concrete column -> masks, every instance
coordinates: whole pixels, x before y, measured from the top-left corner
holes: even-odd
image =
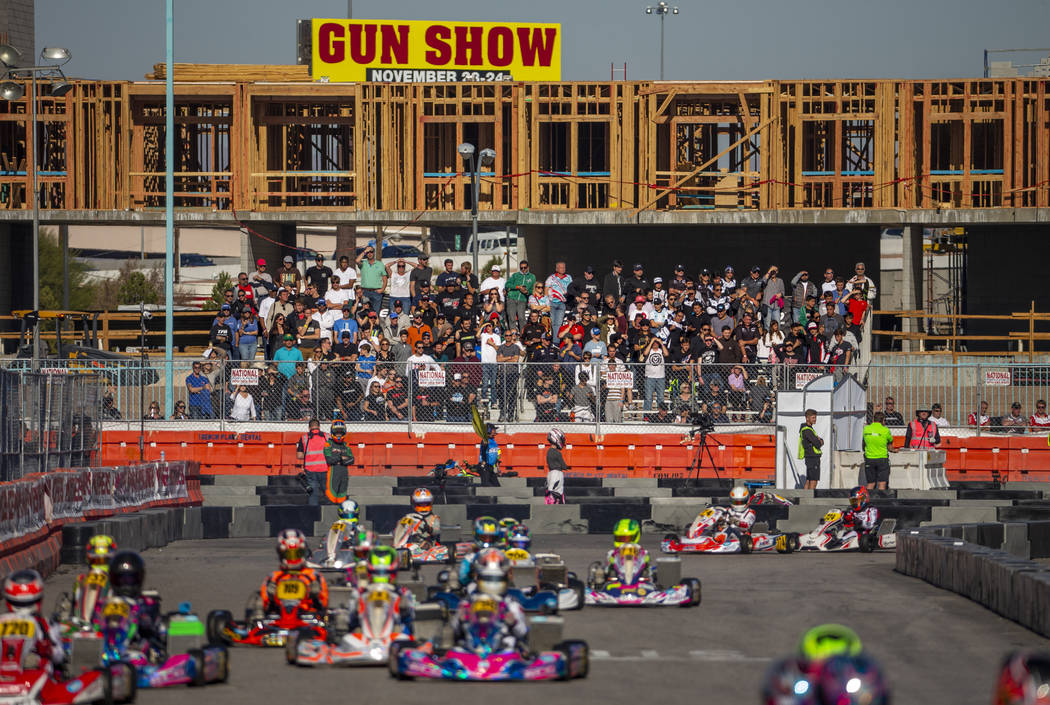
[[[241,271],[250,272],[255,269],[257,259],[262,258],[267,261],[269,271],[273,272],[280,268],[283,256],[287,254],[294,254],[294,249],[296,242],[296,228],[295,224],[275,223],[252,223],[251,228],[256,234],[242,231],[241,236],[240,267]]]
[[[901,310],[917,310],[922,308],[923,304],[922,286],[923,282],[922,261],[923,225],[911,225],[903,227],[901,288]],[[902,322],[902,331],[907,332],[913,332],[919,330],[921,319],[905,318]],[[902,346],[903,351],[915,351],[919,349],[919,341],[905,340]]]

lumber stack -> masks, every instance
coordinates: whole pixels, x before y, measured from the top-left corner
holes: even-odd
[[[309,67],[305,65],[273,65],[174,63],[174,80],[188,82],[199,81],[278,82],[311,81]],[[155,63],[152,72],[145,75],[146,80],[164,80],[166,76],[166,67],[164,63]]]

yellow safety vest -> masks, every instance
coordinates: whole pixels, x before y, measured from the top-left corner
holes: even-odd
[[[807,425],[805,425],[800,428],[800,435],[798,445],[798,459],[804,459],[805,457],[804,447],[802,439],[802,434],[804,430],[809,429],[815,433],[815,429]],[[814,451],[816,455],[821,455],[823,451],[818,447],[814,447]]]

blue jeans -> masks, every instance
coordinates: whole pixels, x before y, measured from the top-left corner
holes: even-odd
[[[497,390],[496,390],[499,366],[495,363],[483,363],[482,366],[483,379],[480,394],[483,398],[486,394],[486,389],[490,401],[490,405],[494,406],[497,401]]]
[[[770,326],[770,322],[773,320],[780,321],[782,309],[781,307],[775,307],[772,305],[768,305],[764,319],[764,327],[768,330]]]
[[[325,498],[325,487],[327,476],[327,472],[315,472],[307,471],[306,474],[308,480],[308,484],[311,489],[309,500],[309,506],[318,506],[322,503],[322,499]]]
[[[644,393],[645,395],[643,408],[646,412],[651,410],[652,399],[655,394],[659,401],[663,401],[663,394],[665,386],[665,378],[654,378],[646,377],[644,383]]]
[[[238,344],[238,352],[239,350],[241,360],[251,361],[255,360],[258,344],[258,338],[254,341],[250,342],[242,342]]]
[[[566,307],[564,302],[559,302],[551,301],[550,308],[550,313],[552,325],[552,338],[557,346],[558,341],[557,336],[560,327],[565,314]]]
[[[795,322],[801,322],[802,316],[803,308],[795,307],[792,311],[793,316],[792,321]]]
[[[383,291],[363,290],[364,297],[370,302],[373,311],[378,312],[381,308],[383,296]]]
[[[394,309],[394,303],[399,300],[402,304],[404,314],[408,314],[411,309],[412,297],[391,297],[390,304],[391,311]]]

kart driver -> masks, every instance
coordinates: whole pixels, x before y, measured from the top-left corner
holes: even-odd
[[[467,593],[473,592],[475,586],[473,570],[476,558],[484,549],[497,547],[500,536],[500,528],[496,520],[488,515],[476,518],[473,527],[474,544],[471,551],[467,553],[461,561],[457,572],[458,584],[464,588]]]
[[[457,647],[469,651],[468,629],[474,624],[497,622],[501,629],[500,644],[503,651],[527,651],[528,624],[523,609],[517,601],[506,597],[509,581],[507,557],[499,549],[489,548],[480,552],[476,560],[477,591],[468,599],[462,600],[450,621]]]
[[[280,564],[280,570],[275,571],[268,576],[261,586],[260,593],[264,613],[268,614],[280,611],[277,596],[278,584],[290,578],[306,583],[307,589],[302,605],[306,610],[322,614],[328,609],[328,586],[323,576],[306,566],[308,550],[306,540],[302,532],[297,529],[284,529],[278,536],[276,550]]]
[[[21,669],[35,667],[26,660],[30,654],[38,654],[45,669],[50,675],[64,661],[65,655],[60,639],[60,628],[50,623],[41,613],[44,584],[41,575],[36,570],[21,570],[11,575],[4,581],[3,592],[8,612],[0,616],[0,645],[4,664],[17,657]]]
[[[347,499],[340,504],[338,510],[338,522],[333,525],[327,537],[323,540],[322,547],[326,552],[326,563],[331,566],[336,558],[336,550],[351,548],[356,545],[360,538],[361,530],[359,524],[359,506],[357,502],[351,499]],[[332,536],[334,532],[336,536]]]
[[[619,579],[615,564],[616,559],[625,546],[632,546],[637,553],[635,560],[643,565],[639,575],[641,580],[650,582],[654,581],[652,565],[648,551],[639,545],[641,534],[641,525],[636,519],[621,519],[616,524],[613,531],[614,547],[607,554],[603,583]]]
[[[109,567],[110,582],[114,596],[125,598],[131,604],[132,610],[131,616],[138,628],[138,632],[149,648],[156,653],[163,653],[166,647],[166,639],[161,634],[160,599],[154,595],[143,595],[143,588],[145,573],[144,561],[138,553],[133,551],[120,551],[112,556]]]
[[[750,492],[744,485],[737,485],[730,491],[730,505],[726,507],[713,507],[717,511],[712,515],[707,515],[707,509],[700,513],[690,527],[687,538],[697,538],[713,527],[718,531],[723,531],[738,536],[749,533],[756,520],[756,514],[750,507]],[[722,521],[726,522],[724,528],[718,526]]]
[[[86,546],[86,558],[89,568],[88,572],[79,574],[75,581],[70,608],[70,613],[74,615],[79,614],[79,605],[83,590],[87,582],[92,575],[102,574],[107,585],[109,581],[108,571],[110,559],[117,548],[115,540],[107,535],[99,534],[90,538]],[[101,608],[101,603],[105,600],[100,600],[96,605],[96,610]]]
[[[505,517],[499,520],[499,541],[500,547],[506,549],[509,544],[509,539],[511,531],[518,525],[519,521],[513,517]]]
[[[389,546],[376,546],[368,554],[364,562],[367,567],[368,579],[367,586],[362,589],[359,595],[355,595],[351,601],[350,627],[348,631],[353,632],[360,628],[358,608],[358,600],[367,601],[371,591],[392,590],[399,594],[398,611],[395,619],[399,620],[400,631],[411,636],[414,632],[414,598],[411,592],[396,585],[396,578],[399,567],[397,552]]]
[[[357,543],[353,547],[355,561],[346,567],[346,579],[347,585],[359,591],[365,589],[369,582],[369,575],[367,561],[368,557],[372,550],[377,544],[376,534],[370,530],[360,530]]]
[[[838,676],[852,667],[868,676],[859,675],[852,687],[874,697],[869,700],[849,700],[844,702],[867,702],[884,704],[888,701],[874,696],[885,695],[885,687],[878,688],[883,683],[878,668],[864,656],[861,640],[853,630],[839,624],[824,624],[810,629],[801,636],[796,656],[777,661],[768,672],[763,683],[761,702],[765,705],[838,705],[846,681],[839,681]],[[853,665],[831,666],[825,679],[824,668],[830,664],[843,661]]]
[[[870,532],[878,526],[881,514],[877,508],[869,504],[870,496],[866,486],[856,486],[850,492],[849,498],[850,508],[843,513],[843,528],[847,531],[854,530],[859,534]]]
[[[433,503],[433,494],[428,488],[416,488],[411,497],[412,511],[402,519],[419,520],[410,541],[425,544],[428,548],[439,540],[441,528],[439,516],[432,513]]]

